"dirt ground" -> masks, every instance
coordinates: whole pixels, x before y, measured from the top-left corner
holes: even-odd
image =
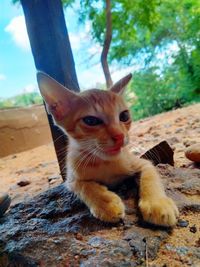
[[[150,148],[165,139],[174,149],[174,153],[175,166],[187,168],[197,168],[189,160],[185,158],[184,153],[186,147],[194,143],[200,142],[200,104],[196,104],[184,108],[165,113],[133,123],[130,134],[130,146],[131,150],[138,154],[142,154]],[[26,201],[32,197],[62,182],[54,150],[53,142],[27,151],[5,157],[0,159],[0,191],[9,193],[12,199],[12,205],[22,201]],[[152,262],[147,262],[147,266],[167,266],[162,264],[168,262],[168,266],[190,266],[190,258],[185,258],[177,254],[173,249],[174,246],[184,246],[184,244],[194,246],[200,246],[200,216],[197,214],[182,215],[181,219],[189,221],[189,226],[181,228],[176,226],[169,239],[161,247],[159,253],[158,258]],[[195,239],[191,227],[195,225],[196,226]],[[193,243],[198,239],[198,244]],[[200,266],[200,264],[195,266]]]

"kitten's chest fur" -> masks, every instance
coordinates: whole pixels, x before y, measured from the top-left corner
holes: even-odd
[[[123,151],[116,157],[111,160],[103,160],[98,158],[87,162],[87,159],[80,164],[80,158],[77,151],[72,151],[68,153],[67,166],[67,182],[74,182],[78,180],[87,181],[95,181],[107,185],[111,185],[116,184],[120,182],[128,176],[133,175],[133,171],[130,172],[131,166],[130,168],[131,163],[129,160],[129,152],[127,148],[123,148]]]

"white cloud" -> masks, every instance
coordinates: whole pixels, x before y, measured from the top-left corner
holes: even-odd
[[[80,50],[84,46],[90,44],[92,41],[91,36],[91,32],[90,34],[91,28],[90,23],[87,23],[87,21],[84,27],[85,28],[78,29],[76,33],[72,32],[69,32],[69,37],[71,46],[73,50]]]
[[[28,84],[24,87],[23,92],[24,93],[29,93],[38,91],[38,87],[34,84]]]
[[[15,16],[5,28],[5,31],[9,33],[12,37],[12,38],[16,44],[18,46],[24,50],[26,51],[30,51],[30,44],[27,32],[25,23],[25,19],[24,16],[17,16],[16,18]]]
[[[114,83],[115,82],[116,82],[128,74],[133,72],[136,68],[132,66],[130,67],[126,67],[125,69],[125,67],[122,69],[112,70],[111,68],[111,75]]]
[[[86,21],[85,26],[85,31],[88,33],[92,32],[91,31],[92,25],[91,27],[91,22],[90,21]]]
[[[30,51],[30,44],[28,36],[26,27],[25,20],[24,16],[17,16],[12,19],[9,24],[5,27],[5,31],[9,33],[12,37],[12,38],[17,45],[24,50],[29,51]],[[87,32],[84,30],[83,32],[77,33],[71,33],[70,31],[69,36],[70,42],[73,50],[79,50],[84,39],[86,38]],[[86,29],[88,29],[88,26],[86,26]]]
[[[79,50],[80,46],[81,46],[81,35],[80,35],[73,33],[69,33],[69,37],[71,46],[73,50]]]
[[[105,83],[103,72],[100,64],[98,64],[94,66],[83,71],[79,73],[78,74],[80,85],[81,89],[88,89],[96,87],[96,84],[100,83],[103,84]]]
[[[93,44],[92,45],[92,46],[88,48],[88,53],[91,55],[99,54],[100,56],[102,49],[102,47],[97,43]]]
[[[4,74],[0,73],[0,81],[6,80],[6,76]]]
[[[102,68],[100,63],[79,73],[78,74],[80,86],[82,90],[87,89],[94,88],[99,84],[106,84]],[[121,69],[113,70],[115,69],[111,68],[111,75],[114,83],[116,82],[128,74],[133,72],[135,69],[133,66],[132,67],[128,67]]]

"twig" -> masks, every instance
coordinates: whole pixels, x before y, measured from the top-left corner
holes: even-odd
[[[148,247],[147,240],[145,237],[145,258],[146,262],[145,260],[146,266],[147,267],[149,267],[148,258]]]

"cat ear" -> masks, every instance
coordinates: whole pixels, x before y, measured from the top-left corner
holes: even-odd
[[[47,105],[47,109],[49,113],[51,113],[56,120],[61,121],[69,112],[72,107],[73,100],[78,97],[77,96],[77,95],[71,91],[66,88],[55,80],[45,73],[41,71],[37,72],[37,79],[40,91],[42,96],[44,100]]]
[[[132,77],[132,74],[131,73],[127,75],[121,79],[110,88],[111,91],[115,93],[120,94],[120,95],[123,94],[126,86],[128,84]]]

